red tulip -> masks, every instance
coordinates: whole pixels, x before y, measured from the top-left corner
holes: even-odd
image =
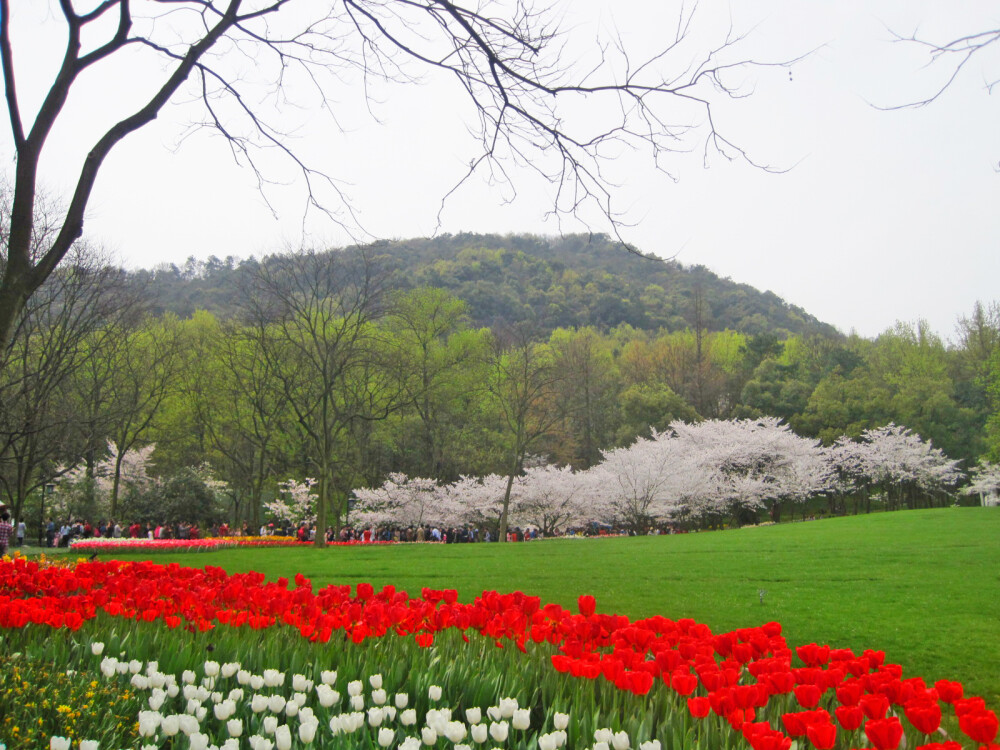
[[[578,598],[578,606],[580,614],[584,617],[589,618],[594,614],[596,607],[596,601],[594,596],[590,595],[583,595]]]
[[[934,732],[939,728],[942,716],[940,707],[937,702],[932,703],[926,702],[924,703],[915,703],[907,704],[904,708],[905,715],[910,722],[916,729],[924,734],[930,734]]]
[[[903,735],[903,726],[895,716],[885,719],[871,719],[864,725],[864,731],[869,740],[877,750],[896,750]]]
[[[860,699],[860,705],[866,716],[870,719],[883,719],[888,711],[889,705],[889,700],[883,695],[879,693],[862,695]]]
[[[836,738],[836,727],[832,723],[816,722],[806,726],[806,734],[809,740],[817,750],[831,750],[835,744]]]
[[[699,697],[695,698],[688,698],[687,703],[690,713],[696,718],[704,718],[711,712],[711,705],[708,698],[704,697]]]
[[[821,690],[815,685],[809,684],[804,685],[799,685],[794,688],[794,692],[797,700],[800,705],[805,708],[813,708],[818,704],[822,694]]]
[[[840,706],[835,709],[835,714],[838,722],[842,728],[848,731],[853,731],[859,728],[863,722],[865,717],[863,712],[859,706]]]
[[[998,719],[994,711],[984,710],[978,711],[971,711],[959,716],[959,726],[964,733],[976,742],[985,744],[992,743],[998,732]]]

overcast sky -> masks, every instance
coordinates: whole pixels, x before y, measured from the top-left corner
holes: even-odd
[[[621,234],[638,247],[773,292],[842,330],[873,337],[898,321],[925,319],[942,337],[953,338],[956,320],[978,301],[1000,300],[1000,91],[990,95],[987,84],[1000,77],[1000,44],[971,61],[947,92],[926,108],[885,111],[876,108],[919,100],[936,91],[951,69],[928,67],[916,48],[892,43],[892,31],[944,42],[971,32],[1000,27],[1000,5],[984,0],[749,0],[736,3],[703,0],[696,19],[698,38],[710,43],[731,21],[738,31],[750,30],[742,54],[760,61],[788,60],[815,49],[791,68],[760,69],[745,76],[749,97],[717,106],[716,125],[760,163],[788,171],[775,174],[715,156],[704,169],[701,152],[679,155],[667,164],[676,180],[655,171],[647,159],[634,156],[616,164],[617,198],[629,224]],[[352,240],[340,227],[314,212],[303,225],[303,190],[293,172],[263,157],[273,183],[261,198],[252,171],[239,167],[219,137],[185,127],[203,114],[179,99],[151,126],[129,137],[107,160],[94,192],[84,232],[132,268],[213,256],[244,257],[302,245],[339,246]],[[513,173],[518,192],[476,178],[449,199],[437,227],[439,200],[463,173],[471,154],[462,119],[469,111],[446,81],[379,90],[371,119],[357,86],[336,93],[338,131],[301,106],[286,113],[296,132],[293,145],[342,181],[363,226],[372,237],[401,238],[458,231],[557,234],[561,226],[544,217],[551,204],[550,188],[527,171]],[[54,134],[43,167],[43,181],[55,194],[68,190],[93,139],[144,92],[145,72],[140,66],[110,78],[97,68],[66,108],[67,119]],[[637,58],[654,51],[672,36],[677,5],[651,0],[567,0],[561,7],[575,43],[592,40],[598,29],[614,29]],[[36,102],[59,61],[60,29],[40,2],[15,39],[22,99]],[[13,168],[9,131],[4,128],[0,147]],[[564,221],[562,232],[582,228]]]

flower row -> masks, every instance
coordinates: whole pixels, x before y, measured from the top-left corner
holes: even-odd
[[[102,611],[114,617],[163,622],[170,628],[206,631],[220,626],[258,630],[289,625],[310,641],[328,642],[336,631],[356,644],[390,634],[413,636],[418,646],[431,647],[437,634],[450,629],[479,633],[501,646],[508,642],[525,652],[534,644],[549,644],[558,651],[550,659],[556,671],[586,680],[603,680],[633,695],[647,695],[657,684],[686,700],[691,715],[702,719],[712,714],[743,735],[754,750],[787,750],[795,739],[821,750],[853,744],[862,734],[876,750],[897,750],[907,730],[928,749],[941,724],[944,708],[953,712],[964,735],[987,747],[997,736],[997,718],[981,698],[965,698],[961,684],[941,680],[929,687],[920,677],[904,677],[901,666],[885,663],[884,653],[868,650],[859,655],[850,650],[812,644],[789,649],[776,622],[719,635],[691,619],[672,620],[659,616],[632,622],[624,616],[597,613],[593,596],[580,597],[577,614],[523,593],[485,592],[469,604],[458,602],[456,591],[424,589],[418,598],[389,586],[377,593],[370,585],[326,587],[314,592],[310,581],[301,575],[268,583],[259,573],[230,575],[209,565],[202,569],[150,563],[82,562],[71,568],[46,567],[22,560],[0,564],[0,627],[22,627],[30,623],[75,629]]]
[[[187,540],[183,539],[109,538],[92,538],[75,540],[71,545],[72,550],[78,552],[96,552],[100,554],[169,551],[180,552],[208,551],[236,547],[275,547],[298,546],[304,544],[294,537],[273,536],[269,537],[234,536]],[[349,541],[345,542],[330,542],[327,546],[355,546],[365,544],[389,544],[393,542],[374,542]]]

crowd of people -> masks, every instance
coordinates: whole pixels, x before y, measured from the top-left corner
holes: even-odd
[[[198,539],[206,537],[255,536],[271,536],[292,537],[303,543],[315,542],[317,530],[314,524],[307,523],[293,524],[287,521],[266,523],[257,530],[251,528],[248,522],[232,526],[225,522],[202,529],[197,523],[158,523],[134,521],[127,524],[108,519],[94,523],[83,519],[56,522],[50,519],[43,524],[39,542],[48,548],[69,547],[74,540],[95,538]],[[339,531],[329,525],[324,532],[327,543],[474,543],[498,541],[496,531],[473,525],[450,527],[425,524],[404,526],[366,527],[343,526]],[[11,545],[24,545],[27,531],[25,521],[11,523],[8,508],[0,503],[0,555],[5,554]],[[593,524],[587,527],[555,531],[551,536],[601,536],[629,533]],[[522,542],[546,538],[540,529],[514,527],[505,534],[507,542]],[[671,529],[659,533],[675,533]]]

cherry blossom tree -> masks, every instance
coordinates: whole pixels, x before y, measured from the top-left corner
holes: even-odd
[[[981,461],[974,470],[971,482],[963,491],[964,494],[973,495],[979,495],[981,504],[985,506],[995,506],[1000,505],[1000,465],[995,464],[988,461]]]
[[[591,502],[593,485],[584,479],[585,472],[575,472],[569,467],[545,466],[528,468],[518,482],[518,490],[512,514],[516,525],[524,527],[536,527],[546,535],[552,535],[557,529],[569,526],[581,526],[594,519],[594,507]]]
[[[357,502],[351,515],[353,523],[365,526],[412,526],[453,524],[461,511],[461,506],[456,505],[451,495],[438,486],[437,480],[410,477],[401,473],[393,473],[379,488],[357,488],[353,492]]]
[[[865,430],[857,442],[845,437],[840,438],[829,451],[830,465],[839,473],[839,486],[842,491],[858,491],[866,497],[866,509],[870,511],[871,492],[884,492],[888,509],[897,509],[904,504],[912,508],[923,498],[931,498],[944,493],[964,476],[957,461],[949,459],[943,452],[904,426],[890,423],[880,428]]]
[[[316,503],[318,496],[312,492],[312,488],[317,483],[315,479],[307,478],[301,483],[293,478],[279,484],[279,496],[272,501],[264,504],[265,509],[277,519],[295,526],[305,523],[314,524],[316,520]]]

